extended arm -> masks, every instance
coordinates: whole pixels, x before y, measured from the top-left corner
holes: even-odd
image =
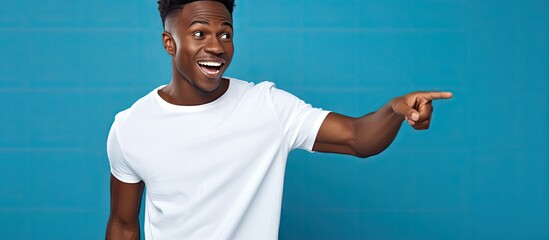
[[[396,136],[404,119],[414,128],[420,130],[427,129],[430,124],[431,116],[433,109],[432,104],[432,100],[446,98],[451,98],[453,94],[446,92],[414,92],[392,100],[377,111],[358,118],[353,118],[335,113],[330,113],[326,118],[321,126],[314,145],[313,150],[321,152],[342,153],[362,157],[367,157],[378,154],[387,148],[392,142]]]
[[[111,209],[106,232],[106,240],[140,240],[139,217],[140,204],[144,186],[143,182],[133,184],[121,182],[113,176],[111,175],[110,185],[111,183]]]

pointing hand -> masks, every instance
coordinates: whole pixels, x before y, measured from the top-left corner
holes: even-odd
[[[452,92],[413,92],[403,96],[395,98],[391,100],[391,104],[393,111],[404,116],[406,121],[416,130],[424,130],[429,128],[430,123],[433,110],[432,101],[439,99],[448,99],[452,97]]]

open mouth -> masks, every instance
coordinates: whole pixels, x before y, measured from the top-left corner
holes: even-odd
[[[223,67],[224,63],[220,62],[210,61],[199,61],[197,62],[202,71],[203,71],[208,74],[215,75],[219,73],[221,68]]]

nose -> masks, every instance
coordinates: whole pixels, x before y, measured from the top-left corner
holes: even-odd
[[[207,53],[209,53],[217,55],[224,53],[225,51],[223,44],[220,41],[220,40],[214,37],[212,38],[211,38],[207,41],[205,46],[204,49]]]

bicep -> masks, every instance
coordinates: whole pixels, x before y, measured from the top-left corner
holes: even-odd
[[[317,134],[313,150],[319,152],[339,153],[346,154],[355,155],[355,151],[351,147],[354,140],[354,130],[355,118],[354,118],[331,112],[325,118]]]
[[[139,213],[141,201],[142,193],[143,195],[144,184],[142,181],[137,183],[125,183],[119,180],[111,174],[110,181],[111,209],[110,215],[112,219],[127,224],[138,222]]]

